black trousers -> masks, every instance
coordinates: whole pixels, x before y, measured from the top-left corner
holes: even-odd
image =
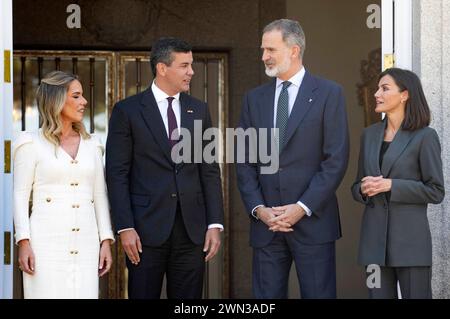
[[[402,299],[432,299],[431,280],[431,267],[386,267],[380,266],[380,288],[369,288],[369,298],[374,299],[398,299],[397,281],[399,284]],[[368,276],[372,275],[368,272]]]
[[[140,262],[137,266],[132,264],[126,257],[126,261],[129,274],[128,283],[128,293],[130,299],[159,299],[160,297],[164,275],[166,275],[167,283],[167,297],[170,299],[198,299],[202,298],[203,279],[205,266],[203,245],[195,245],[190,239],[186,231],[182,216],[178,208],[171,235],[167,241],[161,246],[157,247],[152,247],[144,246],[142,254],[140,256]]]

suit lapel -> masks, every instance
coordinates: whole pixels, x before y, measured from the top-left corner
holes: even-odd
[[[140,103],[144,106],[141,111],[143,117],[149,129],[152,133],[156,141],[163,151],[164,154],[171,163],[171,151],[166,130],[156,101],[150,87],[148,88],[144,94]]]
[[[261,111],[259,112],[260,116],[261,123],[260,128],[264,128],[267,129],[268,138],[267,141],[267,154],[271,154],[271,141],[273,136],[274,120],[274,105],[276,86],[276,79],[274,79],[268,84],[269,89],[265,91],[262,97],[261,106]]]
[[[317,89],[316,83],[313,77],[307,72],[306,72],[300,87],[290,115],[288,121],[287,125],[286,140],[286,145],[288,144],[289,140],[293,135],[295,131],[313,104],[315,99],[313,92]]]
[[[412,132],[400,129],[396,134],[392,142],[388,148],[384,156],[382,165],[381,170],[383,177],[389,176],[390,171],[393,165],[398,158],[403,152],[410,141],[414,135]]]
[[[274,105],[276,86],[276,79],[273,79],[269,85],[269,89],[265,91],[262,97],[261,107],[261,111],[259,112],[261,121],[261,127],[264,128],[270,129],[274,127]]]
[[[374,130],[373,135],[367,141],[371,144],[368,148],[368,153],[366,157],[367,159],[366,164],[368,167],[368,171],[369,175],[377,176],[381,175],[381,171],[379,163],[380,157],[381,146],[384,139],[384,135],[386,124],[386,120],[377,124]]]
[[[191,147],[191,153],[193,150],[193,146],[195,142],[194,130],[195,108],[193,105],[189,105],[189,97],[186,93],[181,93],[180,96],[180,128],[183,128],[189,130],[191,139],[191,145],[188,147]],[[177,169],[179,169],[184,165],[184,161],[176,165]],[[183,137],[181,134],[180,141]]]
[[[180,123],[181,121],[180,127],[184,128],[189,130],[193,139],[193,135],[194,131],[194,122],[195,110],[193,106],[188,104],[189,102],[189,97],[185,93],[181,93],[180,96]]]

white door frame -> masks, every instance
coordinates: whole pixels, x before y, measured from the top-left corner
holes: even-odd
[[[393,55],[394,61],[393,66],[410,70],[412,69],[412,47],[413,43],[412,30],[412,0],[382,0],[382,66],[382,70],[386,69],[385,59],[388,58],[387,55]]]
[[[1,0],[0,3],[0,102],[0,200],[0,299],[12,298],[13,292],[13,264],[14,259],[13,252],[13,229],[12,206],[12,175],[11,171],[6,171],[5,160],[5,151],[6,141],[11,141],[12,133],[13,88],[12,71],[13,44],[12,29],[12,0]],[[9,263],[5,255],[5,245],[9,246]],[[13,165],[9,160],[9,166]],[[5,239],[10,241],[5,243]]]

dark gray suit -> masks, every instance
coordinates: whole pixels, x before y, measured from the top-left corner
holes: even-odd
[[[358,173],[356,180],[352,187],[352,192],[354,199],[366,205],[362,222],[358,260],[361,265],[377,264],[381,266],[396,267],[415,267],[422,266],[429,267],[432,263],[432,251],[431,236],[427,216],[427,203],[437,204],[442,201],[445,194],[442,168],[441,149],[438,136],[434,129],[427,127],[414,131],[399,130],[385,154],[381,169],[379,165],[380,150],[385,134],[386,120],[366,128],[363,133],[361,140]],[[361,179],[366,176],[380,176],[393,180],[389,199],[385,192],[369,198],[365,197],[360,193]]]

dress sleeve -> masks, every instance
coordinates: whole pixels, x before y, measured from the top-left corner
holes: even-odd
[[[16,244],[23,239],[30,239],[29,206],[30,196],[35,177],[36,159],[36,153],[32,135],[29,133],[23,132],[18,136],[13,145],[13,163],[14,167],[13,182],[13,205],[15,232],[15,240]]]
[[[99,234],[100,241],[110,239],[114,242],[114,237],[112,229],[111,222],[108,198],[107,197],[107,192],[104,172],[103,157],[104,148],[99,139],[95,137],[92,137],[93,141],[95,145],[95,166],[94,197],[95,211]]]

